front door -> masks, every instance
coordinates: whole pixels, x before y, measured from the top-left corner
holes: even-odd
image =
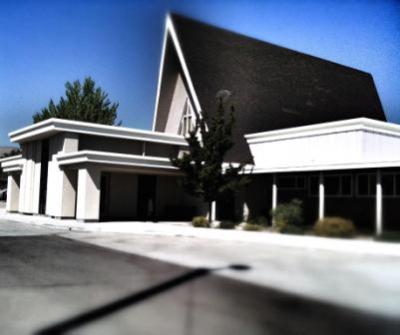
[[[42,141],[41,154],[41,164],[39,194],[39,214],[45,214],[46,210],[47,187],[48,175],[49,152],[49,141],[50,140],[46,139]]]
[[[105,221],[110,219],[109,211],[110,187],[110,181],[111,177],[110,173],[104,172],[101,174],[100,193],[100,221]]]
[[[155,220],[155,211],[156,189],[156,185],[157,177],[152,175],[138,175],[138,194],[137,215],[139,220],[144,221]]]

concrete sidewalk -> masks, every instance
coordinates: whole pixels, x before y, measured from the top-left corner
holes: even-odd
[[[83,223],[75,220],[65,220],[55,219],[43,216],[37,216],[23,215],[15,213],[8,213],[3,209],[0,208],[0,218],[17,222],[37,225],[55,229],[82,232],[93,232],[135,234],[144,235],[167,236],[177,236],[192,237],[223,241],[253,242],[286,247],[295,247],[304,248],[312,250],[322,250],[339,252],[344,253],[353,253],[365,255],[384,255],[396,257],[400,257],[400,243],[377,242],[372,240],[349,239],[324,238],[313,236],[305,236],[289,235],[267,232],[255,232],[236,230],[210,229],[208,228],[193,228],[190,223],[184,222],[120,222]]]

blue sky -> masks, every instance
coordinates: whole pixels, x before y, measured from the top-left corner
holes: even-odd
[[[41,1],[12,1],[0,0],[0,145],[9,145],[7,133],[30,123],[32,114],[47,105],[50,98],[57,100],[64,92],[64,82],[90,76],[109,93],[110,100],[120,102],[119,117],[125,126],[147,129],[151,128],[162,42],[164,19],[167,11],[175,11],[212,24],[369,72],[373,75],[387,118],[393,122],[400,122],[400,1],[330,1],[318,0],[300,1],[200,0],[160,1],[131,0]]]

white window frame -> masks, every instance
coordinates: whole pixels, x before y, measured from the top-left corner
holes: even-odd
[[[374,186],[373,186],[371,191],[371,178],[374,177],[376,178],[376,173],[371,173],[365,172],[367,173],[357,173],[356,176],[356,197],[362,198],[366,198],[375,197],[376,186]],[[359,183],[360,185],[359,178],[361,176],[366,176],[368,177],[367,184],[368,189],[367,194],[360,194],[359,191]],[[375,184],[376,185],[376,181]]]
[[[281,175],[283,176],[278,176],[278,179],[277,184],[279,189],[282,190],[303,190],[307,188],[307,183],[306,178],[305,176],[293,175]],[[280,180],[284,179],[287,178],[294,178],[294,182],[295,186],[293,187],[285,187],[280,185]],[[304,181],[303,185],[305,186],[300,186],[299,180],[303,180]]]
[[[179,134],[184,135],[182,136],[188,137],[191,130],[192,131],[193,129],[193,124],[194,126],[193,119],[193,112],[188,98],[186,98],[180,123],[179,132]]]
[[[400,190],[397,190],[396,181],[397,178],[400,178],[400,173],[396,172],[383,172],[382,174],[381,181],[383,184],[383,177],[389,175],[393,176],[393,193],[389,195],[385,194],[385,189],[383,185],[382,186],[382,196],[385,198],[399,198],[400,196]]]
[[[330,174],[324,175],[325,193],[325,198],[350,198],[354,196],[354,179],[352,174],[350,173],[339,173],[335,174]],[[327,191],[325,182],[327,177],[339,177],[339,193],[337,194],[329,194]],[[319,180],[319,175],[311,175],[308,179],[308,196],[311,197],[319,197],[318,187],[316,194],[312,194],[311,191],[311,179],[316,178],[318,182]],[[344,177],[350,177],[351,186],[351,190],[349,194],[344,194],[343,191],[343,181]]]

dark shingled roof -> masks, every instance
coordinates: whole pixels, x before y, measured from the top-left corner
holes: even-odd
[[[171,17],[178,36],[194,87],[203,110],[211,113],[216,110],[216,94],[221,88],[233,92],[232,100],[236,110],[236,144],[227,157],[229,161],[253,161],[249,149],[243,135],[257,132],[360,117],[365,117],[386,121],[385,115],[371,75],[367,73],[295,51],[202,23],[173,13]]]

